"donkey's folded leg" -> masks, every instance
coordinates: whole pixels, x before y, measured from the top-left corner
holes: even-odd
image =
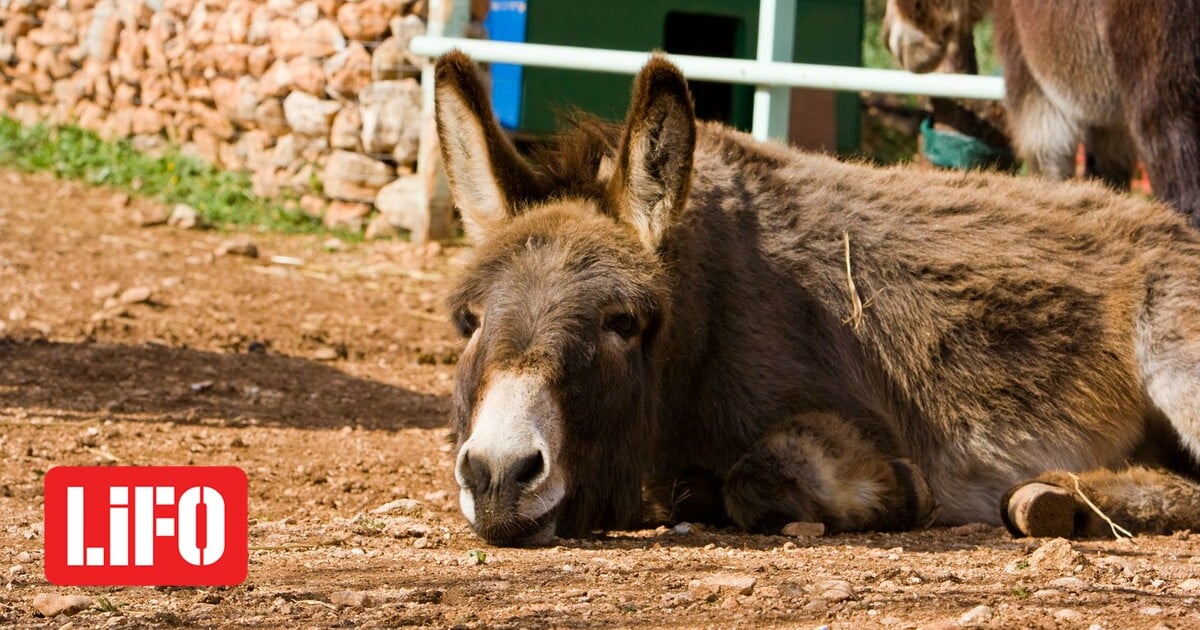
[[[885,456],[850,421],[830,413],[810,413],[794,417],[776,427],[757,442],[729,471],[723,489],[726,510],[735,523],[747,530],[776,534],[783,525],[793,521],[816,521],[824,523],[831,531],[847,531],[908,529],[929,524],[936,515],[936,503],[920,471],[908,461]]]
[[[1114,536],[1113,529],[1106,517],[1115,524],[1135,534],[1163,534],[1186,529],[1200,530],[1200,484],[1163,470],[1133,467],[1117,471],[1101,469],[1076,475],[1061,471],[1051,471],[1008,491],[1001,501],[1001,517],[1010,531],[1018,536],[1086,538]],[[1084,497],[1097,508],[1090,507]]]

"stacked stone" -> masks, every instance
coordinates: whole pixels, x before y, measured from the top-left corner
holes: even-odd
[[[0,0],[0,108],[24,123],[76,124],[109,139],[132,138],[138,148],[153,150],[169,142],[221,168],[249,170],[257,193],[268,197],[297,196],[304,211],[323,219],[327,225],[361,230],[375,208],[384,212],[373,223],[377,232],[388,224],[401,226],[419,191],[414,174],[420,125],[419,59],[408,52],[408,42],[424,30],[424,0]]]

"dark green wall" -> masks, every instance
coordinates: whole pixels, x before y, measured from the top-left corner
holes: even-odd
[[[758,20],[758,1],[754,0],[606,0],[601,2],[569,0],[529,0],[526,39],[534,43],[640,51],[662,49],[666,15],[673,10],[738,18],[741,23],[735,35],[736,58],[754,59]],[[557,112],[575,106],[612,120],[623,118],[628,102],[631,78],[626,75],[526,67],[523,81],[521,129],[538,133],[553,131]],[[856,66],[861,64],[862,0],[798,0],[794,61]],[[858,147],[859,103],[856,94],[838,94],[838,150],[854,150]],[[744,129],[750,126],[753,88],[747,85],[734,88],[732,123]]]

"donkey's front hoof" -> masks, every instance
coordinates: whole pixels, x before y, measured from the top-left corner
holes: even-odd
[[[1003,501],[1001,510],[1004,523],[1014,536],[1073,538],[1076,531],[1076,513],[1079,506],[1073,493],[1060,487],[1043,483],[1033,482],[1014,488],[1007,493]]]
[[[937,520],[941,509],[933,493],[920,469],[907,459],[893,459],[888,462],[895,476],[897,485],[903,493],[903,509],[896,512],[898,528],[904,530],[929,527]]]

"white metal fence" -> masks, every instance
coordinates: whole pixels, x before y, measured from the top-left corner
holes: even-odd
[[[758,59],[751,60],[679,55],[667,55],[690,79],[756,85],[752,134],[759,139],[787,139],[788,88],[799,87],[841,91],[894,93],[969,99],[1001,99],[1005,96],[1002,78],[959,74],[914,74],[906,71],[796,63],[780,61],[791,57],[796,0],[760,0]],[[430,0],[429,34],[412,39],[410,51],[432,58],[458,48],[478,61],[623,74],[637,74],[652,53],[577,47],[467,39],[450,36],[461,33],[467,3],[463,0]],[[425,95],[425,123],[419,167],[424,173],[426,207],[433,213],[448,212],[448,199],[441,176],[431,168],[435,139],[432,131],[433,109],[433,73],[426,69],[422,82]]]

